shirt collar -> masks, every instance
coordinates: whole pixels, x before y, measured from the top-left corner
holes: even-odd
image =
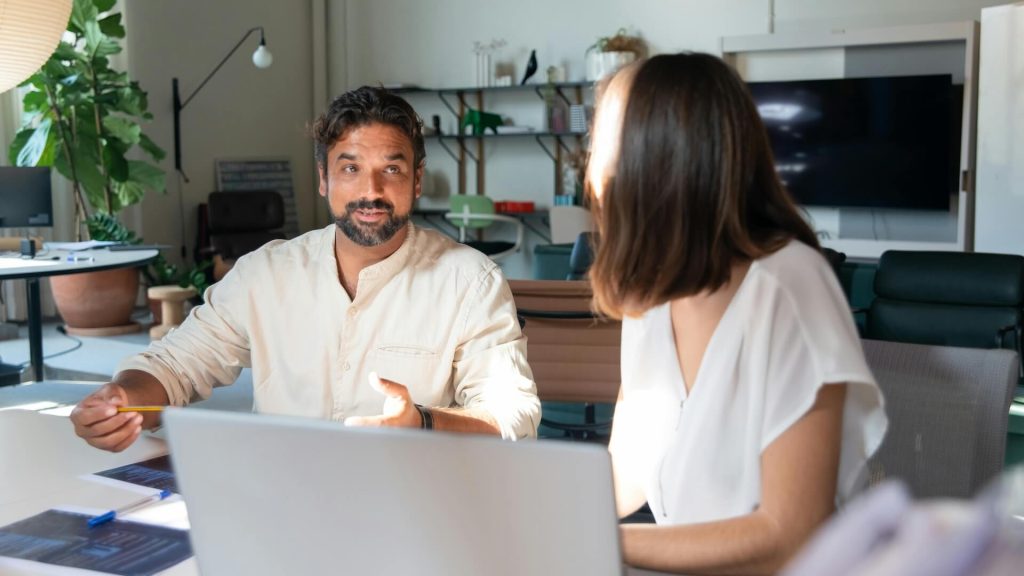
[[[387,258],[362,270],[360,274],[360,292],[362,292],[365,280],[373,280],[373,284],[380,282],[386,282],[403,270],[409,262],[415,250],[415,245],[421,234],[410,220],[407,224],[408,232],[401,246]],[[337,262],[335,248],[337,229],[336,224],[330,224],[326,240],[324,244],[325,260],[330,263],[330,274],[337,284]]]
[[[408,228],[408,232],[401,246],[393,253],[382,261],[367,267],[362,270],[360,274],[360,284],[363,280],[372,279],[379,279],[385,281],[393,277],[405,268],[410,259],[418,232],[413,223],[410,220],[407,224]]]

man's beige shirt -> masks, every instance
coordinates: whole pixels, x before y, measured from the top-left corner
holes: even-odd
[[[179,406],[210,395],[212,388],[233,383],[243,367],[252,367],[255,408],[258,412],[340,420],[350,416],[379,415],[385,398],[369,386],[367,376],[372,371],[408,387],[414,402],[433,407],[463,406],[485,410],[496,420],[505,439],[534,436],[540,419],[540,407],[511,293],[499,268],[485,256],[438,233],[411,226],[404,244],[390,257],[361,271],[355,300],[350,299],[339,280],[334,248],[336,227],[332,225],[288,241],[275,241],[239,259],[231,271],[205,293],[206,304],[195,308],[183,324],[145,351],[122,362],[119,370],[138,369],[154,375],[167,391],[171,404]]]

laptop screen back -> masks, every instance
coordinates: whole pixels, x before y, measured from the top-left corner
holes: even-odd
[[[386,429],[351,429],[332,422],[198,410],[167,410],[164,417],[177,479],[188,507],[193,545],[203,575],[229,574],[622,574],[609,456],[604,448],[557,441],[514,443],[487,437]]]

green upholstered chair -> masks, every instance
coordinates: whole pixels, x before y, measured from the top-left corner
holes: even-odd
[[[1024,307],[1024,257],[1018,255],[950,252],[887,251],[881,257],[874,280],[875,297],[866,313],[865,338],[922,344],[979,348],[1008,348],[1021,352],[1022,311]]]
[[[459,241],[474,248],[487,255],[494,260],[501,259],[518,251],[523,244],[524,236],[524,225],[519,219],[509,216],[496,214],[493,201],[489,197],[476,195],[453,195],[450,201],[450,210],[444,217],[459,229]],[[516,234],[516,242],[469,240],[467,232],[472,230],[478,232],[490,226],[496,222],[505,222],[515,226]]]

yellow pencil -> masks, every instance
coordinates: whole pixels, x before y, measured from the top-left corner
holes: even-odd
[[[117,412],[160,412],[165,408],[162,406],[124,406],[117,408]]]

